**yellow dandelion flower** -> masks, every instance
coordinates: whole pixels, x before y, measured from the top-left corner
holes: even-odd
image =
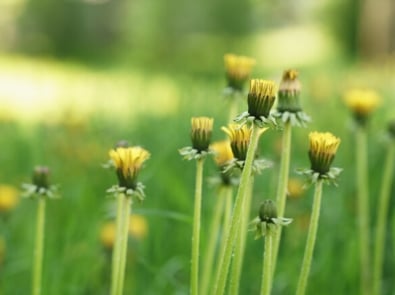
[[[230,143],[228,140],[222,140],[224,141],[220,141],[214,142],[211,146],[211,148],[215,153],[214,159],[217,165],[217,166],[221,167],[225,166],[228,162],[234,158]]]
[[[344,98],[345,103],[352,112],[356,121],[362,124],[364,124],[368,118],[371,113],[377,108],[380,102],[380,99],[377,93],[371,90],[364,90],[354,89],[345,93]]]
[[[133,237],[139,240],[145,238],[148,232],[148,224],[146,220],[143,216],[134,214],[131,214],[129,218],[129,234]]]
[[[243,56],[239,56],[234,54],[225,54],[224,57],[224,61],[228,86],[236,90],[241,91],[245,83],[248,79],[251,73],[252,69],[255,64],[255,60],[251,58]]]
[[[258,79],[252,79],[250,82],[250,89],[248,95],[248,113],[252,116],[256,117],[259,120],[261,116],[267,118],[274,103],[277,91],[277,87],[274,81],[270,81]]]
[[[191,130],[191,135],[192,147],[198,151],[199,153],[203,151],[208,151],[209,146],[211,139],[212,132],[213,126],[213,118],[203,117],[192,117],[191,120],[192,129]]]
[[[116,224],[112,221],[108,221],[110,222],[106,222],[101,228],[100,233],[100,241],[104,247],[108,249],[112,249],[114,245],[116,236]]]
[[[137,176],[141,169],[144,162],[150,157],[150,153],[144,149],[138,146],[129,147],[128,148],[120,147],[113,149],[109,151],[109,155],[115,166],[117,170],[117,174],[119,181],[119,186],[134,189],[136,188],[136,182]]]
[[[309,156],[312,170],[321,174],[325,174],[329,171],[331,163],[332,163],[338,148],[340,144],[340,139],[336,137],[332,134],[328,132],[323,133],[317,132],[311,132],[309,135]]]
[[[245,125],[240,126],[236,124],[229,124],[228,127],[223,127],[221,128],[229,137],[231,147],[233,154],[236,159],[241,161],[245,161],[252,132],[252,128],[248,127]]]
[[[304,192],[303,185],[303,183],[299,180],[295,178],[290,178],[288,182],[288,197],[294,199],[296,199],[302,196]]]
[[[11,210],[16,207],[16,206],[19,202],[19,193],[18,191],[15,187],[7,185],[0,185],[0,212],[7,212]]]

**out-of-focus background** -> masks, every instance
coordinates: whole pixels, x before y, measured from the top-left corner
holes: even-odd
[[[43,294],[108,294],[110,278],[110,252],[112,240],[112,203],[104,191],[116,182],[115,174],[100,167],[108,160],[108,151],[121,138],[147,149],[153,154],[140,177],[146,186],[147,198],[142,204],[134,204],[131,223],[125,294],[188,294],[194,179],[194,164],[181,159],[177,149],[189,145],[190,117],[200,115],[213,116],[215,120],[214,140],[225,138],[219,127],[226,124],[229,104],[222,94],[225,83],[223,55],[228,52],[250,56],[257,60],[252,77],[279,80],[284,69],[297,68],[303,86],[302,101],[305,110],[314,119],[307,129],[295,128],[292,153],[290,195],[286,214],[295,221],[286,229],[272,294],[293,294],[298,276],[306,238],[312,194],[311,189],[301,190],[302,180],[293,173],[296,168],[307,167],[307,135],[310,130],[330,131],[343,139],[334,165],[345,168],[338,188],[325,187],[321,220],[308,294],[358,294],[359,287],[354,175],[354,146],[351,119],[342,100],[343,91],[353,87],[374,89],[381,97],[381,105],[372,118],[369,130],[369,154],[372,221],[374,220],[385,147],[382,138],[388,120],[394,118],[395,92],[395,3],[390,0],[296,0],[292,1],[182,0],[156,1],[148,0],[0,0],[0,294],[29,294],[30,287],[36,201],[19,198],[20,183],[29,182],[32,168],[38,164],[50,165],[52,182],[60,185],[62,199],[48,202],[45,247]],[[274,161],[274,167],[256,178],[253,218],[262,199],[274,198],[277,181],[281,131],[270,131],[263,135],[260,143],[261,155]],[[256,294],[260,287],[262,252],[262,241],[254,241],[252,233],[248,242],[240,294]],[[394,290],[393,276],[395,219],[391,208],[384,274],[384,295]],[[217,192],[205,182],[203,205],[202,252],[207,242],[207,230]],[[217,173],[213,163],[207,161],[205,176],[212,176]]]

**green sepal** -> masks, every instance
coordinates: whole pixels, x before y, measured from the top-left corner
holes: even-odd
[[[140,202],[144,201],[145,197],[144,188],[146,187],[140,182],[138,182],[135,189],[132,189],[124,187],[118,186],[120,185],[115,185],[108,189],[107,190],[106,192],[110,194],[110,196],[115,198],[121,193],[122,193],[129,197],[136,198],[138,202]]]
[[[32,199],[40,197],[46,197],[50,199],[57,199],[61,198],[60,194],[58,192],[58,186],[56,185],[51,185],[49,188],[39,187],[33,184],[22,184],[22,194],[21,194],[23,198],[30,198]]]
[[[306,177],[306,182],[305,186],[309,186],[316,183],[318,180],[322,180],[324,183],[329,185],[333,184],[334,186],[338,186],[337,179],[343,170],[342,168],[333,167],[329,169],[329,171],[323,174],[318,173],[311,169],[297,169],[296,172],[297,173]]]

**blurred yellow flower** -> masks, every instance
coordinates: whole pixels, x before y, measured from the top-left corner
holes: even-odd
[[[100,231],[100,240],[103,246],[108,249],[112,249],[115,242],[116,232],[116,226],[114,222],[113,221],[109,221],[105,223],[104,223]]]
[[[0,185],[0,212],[6,212],[12,210],[19,202],[19,192],[15,187],[7,185]]]
[[[302,196],[304,192],[303,183],[299,179],[295,178],[290,178],[288,182],[288,196],[289,198],[296,199]]]
[[[234,54],[225,54],[224,59],[225,69],[228,82],[228,86],[236,90],[241,91],[245,82],[247,81],[251,73],[252,69],[255,64],[255,60],[251,58],[243,56],[239,56]]]
[[[358,122],[364,123],[370,114],[376,109],[380,102],[379,95],[375,92],[371,90],[365,90],[353,89],[345,93],[344,98],[345,103],[348,107],[354,114],[355,118]]]
[[[136,179],[139,172],[144,162],[150,157],[150,153],[144,149],[138,146],[128,147],[127,148],[121,147],[116,148],[109,151],[109,155],[115,166],[117,170],[117,174],[119,181],[119,186],[128,188],[135,189],[136,185]]]
[[[340,144],[340,139],[336,137],[332,134],[328,132],[323,133],[317,132],[311,132],[309,135],[309,155],[311,163],[311,169],[321,174],[325,174],[329,171],[331,163],[332,163],[338,148]]]
[[[138,240],[145,238],[148,232],[148,224],[146,220],[143,216],[135,214],[131,214],[129,220],[129,233],[130,235]]]
[[[217,165],[217,166],[222,167],[228,163],[228,162],[234,158],[230,143],[228,140],[222,140],[224,141],[220,141],[214,142],[211,146],[211,148],[215,153],[214,159]]]

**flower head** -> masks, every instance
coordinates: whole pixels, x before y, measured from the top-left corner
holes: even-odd
[[[240,126],[235,124],[229,124],[228,127],[223,127],[221,128],[229,137],[231,149],[235,158],[240,161],[245,161],[252,132],[252,128],[245,125]]]
[[[286,70],[283,75],[282,80],[279,86],[278,97],[278,104],[277,108],[279,112],[289,112],[293,113],[298,112],[302,110],[300,106],[299,99],[301,89],[301,85],[298,76],[298,72],[295,70]]]
[[[112,249],[114,245],[115,241],[116,231],[116,226],[115,222],[111,221],[109,221],[104,224],[103,225],[100,230],[100,240],[103,246],[108,249]]]
[[[142,215],[132,214],[129,218],[129,234],[137,240],[140,240],[144,238],[147,234],[148,230],[148,226],[147,221]]]
[[[36,166],[33,171],[32,180],[32,184],[22,184],[23,190],[22,196],[29,198],[40,196],[46,196],[52,198],[59,198],[59,195],[57,193],[57,186],[51,185],[49,180],[50,170],[47,166]]]
[[[252,68],[255,64],[255,60],[251,58],[243,56],[239,56],[232,54],[226,54],[224,57],[225,68],[226,72],[226,76],[229,87],[235,90],[240,91],[242,90],[245,83],[248,79],[251,73]]]
[[[354,118],[359,124],[364,125],[372,112],[376,109],[379,104],[380,99],[377,93],[373,91],[369,90],[361,90],[356,89],[348,91],[344,96],[344,99],[346,104],[353,114]]]
[[[263,80],[257,79],[252,79],[250,82],[250,87],[248,95],[248,111],[249,115],[254,117],[259,120],[261,120],[261,117],[268,118],[271,109],[274,103],[276,95],[277,89],[276,84],[272,81]]]
[[[316,132],[311,132],[309,135],[309,156],[311,164],[311,168],[313,171],[322,175],[326,174],[330,170],[330,166],[333,161],[338,148],[340,144],[340,139],[336,137],[332,134],[328,132],[324,133]]]
[[[15,187],[7,185],[0,185],[0,212],[7,212],[13,209],[18,204],[19,200],[19,193],[17,189]]]
[[[230,143],[228,140],[222,140],[224,141],[219,141],[212,143],[210,147],[214,152],[214,160],[218,167],[222,167],[226,165],[231,160],[234,158]]]
[[[50,185],[49,184],[49,177],[50,171],[48,167],[44,166],[36,166],[34,169],[32,179],[33,184],[37,186],[37,193],[40,189],[40,188],[44,189],[48,189]]]
[[[213,120],[212,118],[204,117],[193,117],[191,120],[192,129],[191,130],[191,135],[192,145],[193,149],[196,149],[199,153],[208,151],[209,146],[211,139],[212,132],[213,126]]]
[[[128,148],[120,147],[113,149],[109,151],[109,155],[114,164],[116,169],[119,182],[119,186],[128,189],[136,190],[137,180],[137,176],[141,169],[144,162],[150,157],[150,153],[144,149],[138,146],[129,147]]]

